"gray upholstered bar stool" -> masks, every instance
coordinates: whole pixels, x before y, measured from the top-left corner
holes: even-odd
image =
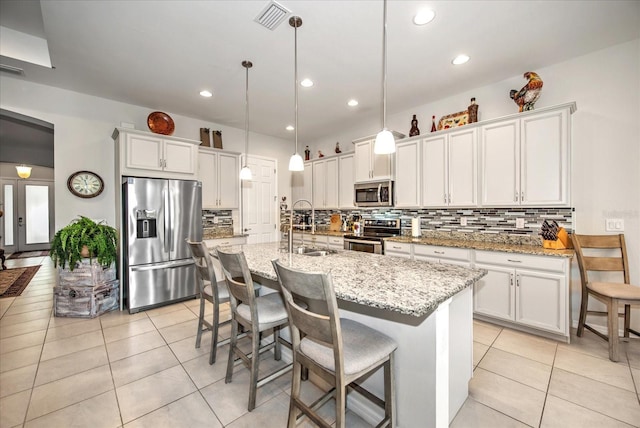
[[[249,412],[255,408],[257,388],[291,370],[293,365],[289,364],[259,379],[259,366],[260,354],[273,348],[275,360],[281,360],[281,344],[279,338],[279,329],[288,325],[287,311],[280,293],[273,293],[258,297],[255,296],[252,277],[243,253],[226,252],[218,247],[217,254],[222,267],[230,294],[230,302],[232,317],[232,326],[228,364],[225,382],[229,384],[232,380],[236,357],[240,358],[250,371],[250,387],[248,405]],[[238,346],[238,334],[239,326],[243,327],[251,338],[251,354],[246,354]],[[273,341],[260,347],[261,333],[273,329]]]
[[[319,426],[328,428],[332,427],[315,412],[334,395],[336,402],[336,428],[345,428],[345,420],[347,387],[353,388],[384,409],[385,415],[378,427],[394,426],[394,407],[395,395],[393,369],[393,355],[397,345],[391,338],[371,328],[352,320],[339,318],[337,302],[330,273],[304,272],[288,268],[276,260],[273,264],[277,274],[289,313],[294,367],[289,412],[288,427],[295,427],[299,410]],[[303,366],[315,373],[326,382],[334,386],[329,392],[311,404],[303,403],[300,392],[301,387],[300,374]],[[356,380],[384,366],[384,401],[358,385]],[[308,303],[309,307],[306,309],[298,304],[299,299]]]
[[[229,338],[218,342],[218,330],[220,325],[226,325],[232,321],[229,320],[219,323],[220,313],[220,304],[229,302],[229,294],[224,277],[218,282],[210,253],[204,242],[194,242],[187,240],[196,268],[196,275],[200,297],[200,305],[198,326],[195,347],[199,349],[201,342],[202,332],[209,330],[212,332],[211,348],[209,360],[209,364],[213,364],[216,359],[217,347],[229,343]],[[213,320],[210,322],[205,319],[205,301],[211,302],[213,309]],[[203,326],[206,327],[203,331]]]

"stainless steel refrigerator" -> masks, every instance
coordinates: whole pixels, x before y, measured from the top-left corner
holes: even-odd
[[[202,241],[202,208],[201,183],[196,181],[123,177],[123,220],[121,224],[124,228],[123,257],[123,296],[130,313],[193,297],[197,294],[196,274],[190,251],[185,240]]]

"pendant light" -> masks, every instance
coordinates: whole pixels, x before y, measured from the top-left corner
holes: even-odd
[[[245,131],[245,148],[244,165],[240,172],[240,180],[252,180],[252,172],[247,165],[248,154],[249,138],[249,98],[248,79],[249,69],[253,65],[251,61],[246,60],[242,61],[242,65],[246,70],[246,79],[245,92],[246,96]]]
[[[302,24],[301,18],[297,16],[294,16],[289,19],[290,26],[294,27],[294,67],[295,113],[295,152],[290,159],[289,166],[289,171],[304,171],[304,163],[302,158],[298,151],[298,84],[297,61],[297,30]]]
[[[374,153],[379,154],[390,154],[396,151],[395,143],[393,135],[386,127],[386,89],[387,85],[386,80],[386,70],[387,66],[386,55],[386,44],[387,8],[387,0],[384,0],[383,5],[383,57],[382,100],[382,125],[383,129],[377,134],[374,146]]]

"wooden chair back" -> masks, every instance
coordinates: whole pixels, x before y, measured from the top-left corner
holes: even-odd
[[[284,295],[289,317],[292,336],[292,343],[295,351],[299,348],[300,337],[305,336],[321,342],[333,348],[337,373],[342,367],[342,341],[337,302],[330,273],[312,272],[303,272],[286,267],[277,260],[273,260],[273,266],[276,271],[281,288]],[[299,303],[304,302],[305,307]]]
[[[615,235],[585,235],[573,234],[572,239],[577,258],[583,285],[584,287],[589,282],[588,275],[588,271],[618,271],[623,273],[624,283],[630,283],[629,275],[628,262],[625,242],[623,234]],[[590,253],[583,250],[615,250],[619,250],[619,256],[609,256],[589,255]]]
[[[222,268],[229,290],[231,301],[232,311],[235,311],[236,306],[241,303],[245,303],[251,307],[253,319],[257,322],[257,311],[255,311],[255,295],[252,277],[243,252],[226,252],[218,248],[217,251],[217,256]]]
[[[208,248],[204,242],[194,242],[187,239],[186,241],[191,251],[192,256],[196,269],[196,276],[197,276],[200,293],[204,293],[205,281],[209,281],[213,289],[217,283],[217,279],[215,271]]]

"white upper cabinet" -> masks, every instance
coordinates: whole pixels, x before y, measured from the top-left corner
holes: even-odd
[[[313,203],[313,189],[312,185],[313,173],[313,168],[311,162],[305,162],[304,167],[304,171],[296,171],[292,172],[292,199],[291,204],[300,199],[305,199]]]
[[[313,204],[315,209],[319,209],[338,208],[338,157],[325,160],[321,160],[312,162],[313,188]]]
[[[355,149],[355,182],[364,182],[383,179],[392,179],[392,155],[379,155],[374,153],[374,145],[375,139],[363,141],[354,143]]]
[[[472,128],[426,139],[422,141],[422,206],[477,206],[477,128]]]
[[[338,157],[338,175],[339,179],[338,190],[338,196],[339,200],[338,202],[339,208],[344,209],[354,208],[354,153],[349,154]]]
[[[395,195],[395,207],[416,207],[420,206],[420,143],[420,139],[397,144],[395,159],[396,164]]]
[[[135,131],[118,128],[114,132],[113,136],[118,145],[117,152],[119,171],[121,175],[141,176],[162,178],[197,179],[197,155],[199,142],[140,131]]]
[[[202,206],[206,209],[228,209],[239,208],[239,154],[217,151],[216,149],[200,148],[198,155],[198,178],[202,183]]]
[[[549,109],[540,113],[527,113],[520,118],[495,122],[482,126],[481,149],[480,148],[482,193],[481,204],[487,206],[564,206],[570,203],[569,191],[570,167],[569,151],[570,133],[569,114],[576,105],[565,105],[555,109]]]

